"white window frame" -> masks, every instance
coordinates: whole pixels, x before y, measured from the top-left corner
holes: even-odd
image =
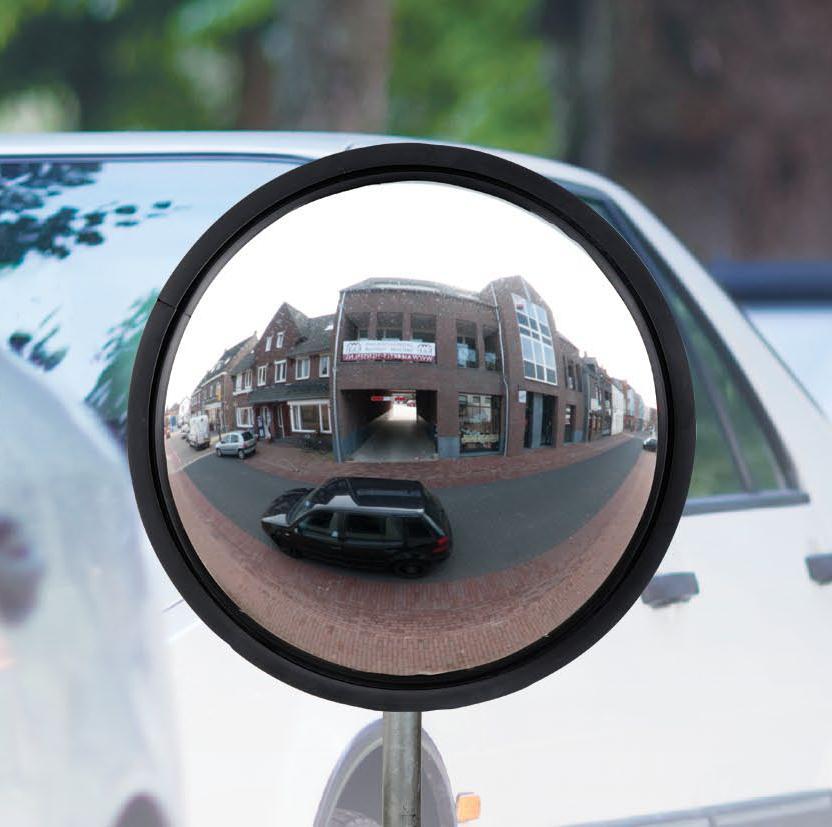
[[[515,316],[520,333],[522,361],[531,363],[535,368],[535,376],[526,376],[524,364],[524,377],[530,380],[552,385],[558,385],[558,371],[557,354],[554,347],[553,333],[546,310],[542,305],[537,305],[523,297],[512,293],[513,302],[515,307]],[[546,370],[551,370],[554,376],[554,381],[545,378]],[[526,326],[520,318],[520,313],[533,323]],[[550,350],[552,365],[547,363],[546,355]],[[544,379],[537,375],[538,366],[543,371]],[[542,331],[541,325],[546,325],[547,334]],[[525,343],[528,349],[522,348]]]
[[[264,350],[267,352],[271,350],[272,342],[273,337],[270,335],[266,337]]]
[[[329,354],[321,354],[319,357],[319,377],[326,378],[330,376],[331,365],[330,364],[330,358]],[[326,373],[323,369],[325,363],[326,367]]]
[[[257,365],[257,383],[258,387],[266,385],[267,379],[267,365]]]
[[[274,361],[274,383],[285,383],[287,375],[287,360],[282,360]],[[278,370],[281,368],[282,366],[282,370]]]
[[[275,348],[279,350],[283,347],[284,339],[284,331],[280,331],[276,333]]]
[[[238,394],[243,392],[243,373],[238,373],[235,377],[234,394]]]
[[[304,357],[298,357],[295,361],[295,381],[301,381],[309,379],[311,375],[311,359],[308,355]],[[300,365],[305,364],[305,375],[300,375]]]
[[[253,371],[250,369],[245,369],[243,376],[243,382],[244,390],[248,391],[252,389],[253,375]]]
[[[313,433],[317,432],[331,434],[332,420],[329,400],[303,400],[295,402],[289,402],[290,412],[290,419],[292,431],[296,433]],[[307,429],[300,427],[302,423],[301,417],[299,411],[300,407],[316,407],[318,410],[318,427],[317,431],[313,429]],[[329,429],[324,429],[323,424],[322,407],[328,409]]]
[[[249,406],[236,408],[235,419],[238,428],[249,428],[253,427],[253,407]]]

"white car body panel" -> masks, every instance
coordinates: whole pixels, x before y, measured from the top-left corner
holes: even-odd
[[[810,503],[684,517],[661,571],[693,571],[702,591],[687,604],[654,610],[639,602],[599,645],[564,670],[517,695],[464,710],[428,713],[424,722],[444,757],[454,791],[473,790],[483,797],[481,825],[552,824],[626,817],[832,786],[832,666],[828,637],[832,622],[832,586],[820,587],[808,579],[804,556],[832,548],[832,428],[762,342],[732,302],[664,226],[630,194],[597,175],[559,163],[510,153],[496,152],[551,177],[600,190],[619,205],[678,276],[737,359],[776,427]],[[160,573],[168,624],[177,726],[181,744],[188,823],[202,825],[240,823],[311,825],[330,772],[351,738],[378,715],[314,699],[272,680],[241,659],[192,615]],[[9,136],[0,139],[0,156],[67,153],[78,155],[296,155],[307,159],[349,147],[399,139],[373,136],[276,133],[141,134]]]
[[[0,416],[3,432],[16,438],[4,441],[0,469],[0,516],[19,525],[24,544],[37,554],[44,568],[30,612],[16,622],[0,623],[0,824],[18,827],[71,827],[85,825],[109,827],[133,798],[150,796],[164,818],[177,818],[175,743],[170,736],[168,688],[157,651],[159,618],[149,600],[141,526],[136,516],[129,479],[120,453],[87,409],[58,400],[42,383],[40,375],[16,357],[0,351],[0,387],[4,388]],[[40,451],[30,450],[34,435]]]

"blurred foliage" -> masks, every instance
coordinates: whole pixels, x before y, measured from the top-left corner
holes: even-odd
[[[487,0],[483,2],[445,3],[420,0],[396,0],[391,89],[390,130],[395,133],[468,142],[541,154],[552,153],[554,140],[545,43],[534,30],[538,4],[537,0]]]
[[[96,357],[105,364],[95,384],[85,400],[121,442],[126,438],[127,403],[131,376],[137,348],[145,325],[158,296],[158,291],[154,290],[134,302],[129,309],[128,316],[119,324],[110,329],[108,338]]]
[[[245,122],[253,115],[243,107],[248,85],[255,83],[248,58],[255,49],[274,75],[279,71],[280,56],[293,32],[286,30],[280,9],[291,0],[5,0],[0,5],[0,128],[57,128],[91,130],[150,129],[218,129],[262,125]],[[540,0],[481,0],[477,3],[447,3],[418,0],[390,0],[393,12],[392,51],[390,58],[388,132],[466,141],[551,155],[555,141],[545,44],[536,26]],[[268,119],[270,128],[289,128],[277,106]]]

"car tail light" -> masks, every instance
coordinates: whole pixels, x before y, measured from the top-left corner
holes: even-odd
[[[448,551],[449,545],[449,540],[447,536],[441,536],[437,541],[435,545],[432,550],[432,553],[437,554],[444,553]]]

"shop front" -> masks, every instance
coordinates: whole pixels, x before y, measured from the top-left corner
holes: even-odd
[[[502,397],[495,395],[458,393],[459,415],[460,455],[487,452],[492,453],[501,451],[502,436],[502,423],[501,408]]]

